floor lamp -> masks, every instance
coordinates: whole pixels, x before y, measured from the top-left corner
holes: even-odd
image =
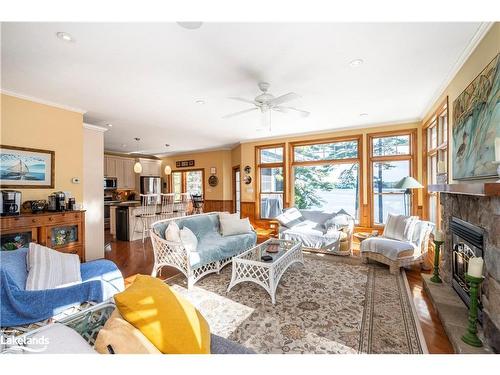
[[[407,176],[398,182],[394,187],[398,189],[405,189],[404,197],[405,213],[406,216],[410,216],[411,206],[411,197],[413,189],[420,189],[424,187],[417,180],[410,176]]]

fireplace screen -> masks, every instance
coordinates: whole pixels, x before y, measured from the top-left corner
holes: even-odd
[[[464,277],[468,269],[468,262],[471,257],[483,257],[484,245],[484,232],[482,228],[473,225],[457,218],[451,217],[452,245],[452,285],[453,287],[468,307],[470,304],[470,297],[469,288]],[[479,307],[482,311],[481,298],[481,290],[479,293]],[[483,315],[480,312],[480,321]]]

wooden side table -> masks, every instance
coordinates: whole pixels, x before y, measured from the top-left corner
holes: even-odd
[[[371,233],[365,232],[358,232],[353,234],[354,237],[357,238],[360,243],[364,240],[366,239],[375,236]]]

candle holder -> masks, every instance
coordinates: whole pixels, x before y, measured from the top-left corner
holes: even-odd
[[[434,268],[433,275],[430,280],[430,281],[436,283],[442,283],[442,281],[439,274],[439,264],[440,252],[440,248],[444,242],[442,241],[434,240],[435,247],[434,260]]]
[[[472,346],[477,347],[482,347],[483,343],[482,342],[477,335],[477,328],[478,306],[478,290],[480,285],[484,279],[484,277],[475,277],[465,273],[465,280],[469,283],[470,287],[470,302],[467,332],[462,336],[462,341]]]

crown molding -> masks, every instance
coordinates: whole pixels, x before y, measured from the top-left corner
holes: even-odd
[[[69,106],[62,104],[49,101],[35,97],[19,93],[14,92],[9,90],[1,89],[0,92],[3,94],[21,99],[28,100],[37,103],[54,107],[61,109],[70,111],[78,113],[83,115],[87,112],[86,110],[79,108]]]
[[[496,22],[482,22],[473,36],[446,77],[443,82],[436,91],[429,101],[421,115],[421,120],[423,121],[441,96],[454,78],[475,50],[476,48],[484,37],[490,30],[495,23]]]
[[[83,123],[83,127],[86,129],[87,129],[104,133],[104,132],[108,131],[108,129],[103,127],[91,124],[85,123]]]
[[[380,123],[380,122],[351,126],[328,129],[309,132],[296,133],[279,135],[267,137],[247,139],[238,143],[238,145],[249,143],[270,141],[298,137],[302,137],[310,135],[324,135],[331,134],[337,132],[354,131],[362,129],[367,129],[384,127],[397,125],[403,127],[409,127],[416,124],[421,124],[421,118],[411,118],[407,119]]]
[[[155,154],[156,157],[163,158],[168,158],[180,156],[185,155],[203,153],[207,152],[226,151],[230,151],[235,148],[238,144],[237,142],[236,144],[235,144],[231,146],[225,146],[209,148],[197,149],[192,150],[188,151],[183,151],[167,153]]]

